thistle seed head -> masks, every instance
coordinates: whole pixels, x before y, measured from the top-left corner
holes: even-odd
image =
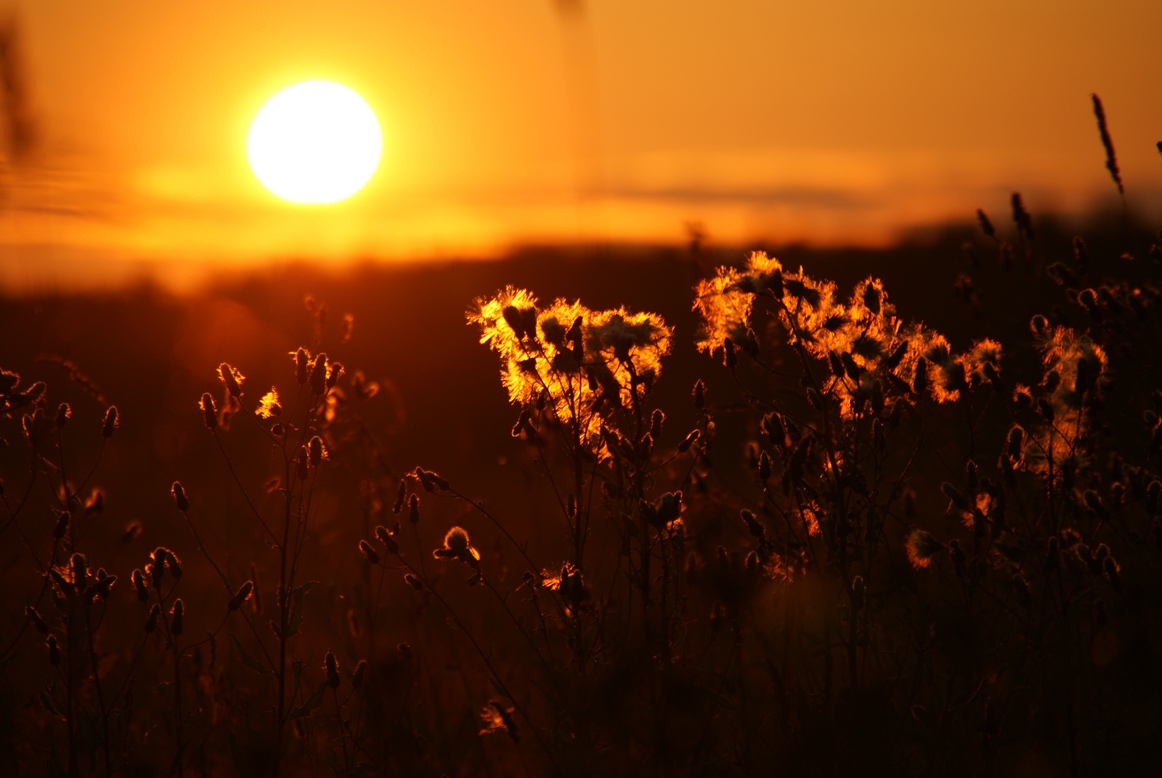
[[[236,369],[227,363],[224,362],[219,365],[218,370],[219,376],[226,389],[228,396],[236,398],[240,398],[242,394],[241,387],[245,379],[243,375]]]

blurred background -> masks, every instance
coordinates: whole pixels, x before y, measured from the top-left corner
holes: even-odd
[[[831,2],[543,0],[501,4],[451,0],[419,4],[375,0],[204,2],[176,5],[136,0],[5,0],[0,7],[0,58],[7,135],[0,172],[0,288],[12,291],[118,285],[147,274],[175,288],[206,281],[208,272],[290,259],[316,259],[329,263],[496,257],[523,245],[681,245],[693,236],[727,245],[887,246],[939,224],[969,221],[978,206],[1005,218],[1011,192],[1020,190],[1031,212],[1074,217],[1116,202],[1089,101],[1092,91],[1103,97],[1131,211],[1156,214],[1162,206],[1162,101],[1157,100],[1162,6],[1150,0],[1074,1]],[[344,203],[322,207],[289,206],[262,189],[246,164],[247,126],[265,100],[284,86],[313,77],[343,82],[362,94],[377,112],[386,140],[381,168],[364,191]]]

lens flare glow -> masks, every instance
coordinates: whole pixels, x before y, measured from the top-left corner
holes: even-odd
[[[296,84],[281,91],[267,101],[255,118],[249,132],[247,150],[251,168],[262,185],[281,199],[300,204],[327,204],[345,200],[363,188],[378,168],[382,150],[382,136],[376,116],[366,101],[350,88],[334,82],[315,80]]]

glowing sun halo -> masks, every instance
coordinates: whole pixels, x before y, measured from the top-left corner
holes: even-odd
[[[281,91],[268,100],[255,117],[249,132],[247,148],[250,165],[259,181],[273,194],[291,203],[322,204],[338,202],[355,194],[370,180],[379,163],[382,149],[382,137],[376,117],[369,105],[353,90],[334,82],[315,80],[296,84]]]

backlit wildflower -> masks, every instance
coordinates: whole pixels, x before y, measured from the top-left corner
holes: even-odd
[[[276,417],[280,415],[282,410],[278,393],[273,386],[270,391],[263,396],[256,412],[260,417],[265,418]]]
[[[241,372],[227,363],[223,362],[218,367],[219,376],[224,385],[229,396],[234,397],[240,397],[242,393],[241,386],[245,379]]]
[[[470,539],[466,531],[462,527],[454,526],[446,534],[442,547],[435,550],[432,554],[437,558],[454,559],[464,563],[474,568],[479,568],[480,553],[471,546]]]
[[[478,734],[484,735],[504,731],[514,743],[519,742],[519,736],[516,724],[512,716],[512,709],[507,706],[499,700],[493,700],[481,710],[482,727]]]
[[[481,341],[500,354],[502,379],[512,402],[528,408],[547,409],[559,422],[575,429],[583,446],[596,445],[603,426],[618,426],[617,412],[630,407],[648,393],[661,370],[661,358],[669,353],[672,329],[653,313],[632,313],[623,308],[596,312],[576,303],[558,299],[546,308],[538,309],[536,298],[525,290],[509,286],[492,297],[478,299],[467,320],[481,328]]]
[[[912,531],[908,537],[906,545],[906,551],[910,563],[917,569],[927,568],[938,555],[945,550],[943,544],[930,533],[922,529],[917,528]]]
[[[958,361],[953,358],[943,337],[919,324],[906,324],[898,319],[880,280],[869,276],[858,284],[846,301],[840,299],[834,283],[813,279],[801,271],[786,274],[777,261],[761,252],[753,252],[743,269],[719,268],[715,277],[699,283],[694,307],[702,319],[697,348],[712,355],[723,354],[728,365],[737,362],[737,349],[757,354],[754,332],[765,331],[759,320],[759,301],[771,300],[764,309],[779,323],[789,343],[824,363],[830,378],[822,388],[823,396],[813,390],[814,404],[823,409],[827,399],[837,399],[842,417],[851,419],[869,407],[877,414],[892,405],[894,397],[926,396],[930,391],[938,402],[955,401],[980,363],[996,363],[992,354],[984,347]],[[996,370],[980,367],[991,380]]]
[[[1042,475],[1053,473],[1054,478],[1061,477],[1063,471],[1073,468],[1085,453],[1082,444],[1091,426],[1084,408],[1093,397],[1100,394],[1106,381],[1105,375],[1107,358],[1102,348],[1086,336],[1079,336],[1070,328],[1058,327],[1050,331],[1044,330],[1041,341],[1043,377],[1039,386],[1024,391],[1028,394],[1038,393],[1037,406],[1042,421],[1035,426],[1027,425],[1022,463],[1025,468]]]

